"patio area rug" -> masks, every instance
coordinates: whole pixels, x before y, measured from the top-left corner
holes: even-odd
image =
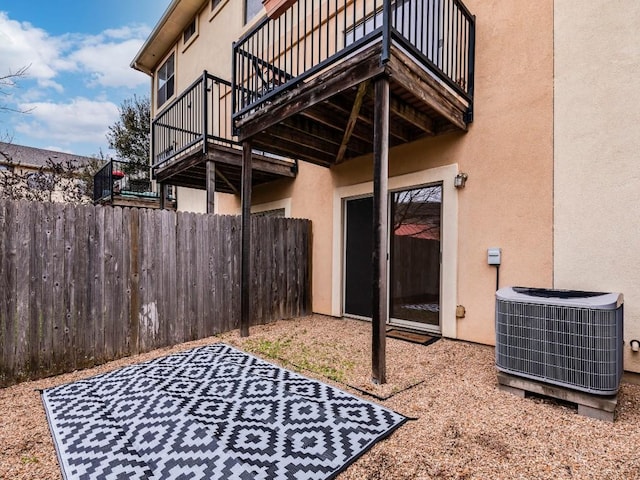
[[[386,437],[406,421],[405,417],[381,406],[358,398],[341,390],[276,366],[224,344],[213,344],[128,367],[95,377],[45,390],[42,396],[64,479],[222,479],[226,480],[321,479],[333,478],[378,441]]]

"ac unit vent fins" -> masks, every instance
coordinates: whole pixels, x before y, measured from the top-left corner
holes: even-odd
[[[598,395],[612,395],[617,393],[623,371],[623,294],[508,287],[496,291],[496,366],[502,372]]]

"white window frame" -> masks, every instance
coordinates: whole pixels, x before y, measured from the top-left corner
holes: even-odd
[[[196,39],[199,35],[199,15],[196,15],[189,24],[188,27],[183,30],[182,38],[183,46],[183,52],[187,50],[187,49]],[[185,39],[185,35],[188,28],[193,24],[195,27],[194,31],[189,38]],[[175,70],[174,72],[174,78],[175,76]]]
[[[174,48],[165,58],[161,64],[156,71],[155,80],[155,104],[156,110],[160,110],[164,106],[176,95],[176,89],[177,85],[176,78],[176,74],[177,70],[176,66],[177,56],[176,52]],[[172,56],[173,58],[173,73],[171,77],[173,85],[173,93],[169,96],[165,96],[163,103],[159,103],[161,85],[160,87],[160,72],[164,66],[168,63]],[[169,82],[165,82],[164,86]]]

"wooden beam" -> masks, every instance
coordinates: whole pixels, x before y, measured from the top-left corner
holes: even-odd
[[[332,153],[308,147],[302,142],[293,138],[287,138],[283,135],[276,136],[269,131],[256,136],[253,141],[256,148],[262,148],[275,154],[299,159],[320,165],[329,165],[333,162],[334,158]]]
[[[155,177],[158,182],[162,182],[171,178],[171,177],[180,173],[204,162],[204,157],[201,150],[196,151],[198,152],[183,155],[172,160],[167,166],[157,169],[155,173]]]
[[[423,102],[460,129],[466,131],[467,127],[464,117],[467,107],[464,102],[421,68],[416,61],[397,48],[392,47],[392,55],[387,67],[394,81],[402,86]]]
[[[238,194],[238,190],[230,181],[225,175],[216,168],[215,172],[217,176],[221,178],[226,185],[230,188],[233,193]]]
[[[206,163],[206,191],[207,201],[206,210],[208,214],[213,214],[215,211],[215,192],[216,172],[215,163],[209,159]]]
[[[285,126],[298,136],[303,135],[309,135],[327,142],[329,146],[327,151],[337,151],[341,143],[344,133],[344,128],[336,120],[335,114],[331,116],[332,120],[332,125],[327,125],[323,122],[318,122],[303,114],[299,114],[284,121],[279,125]],[[349,150],[362,154],[372,151],[371,140],[372,136],[371,132],[368,132],[370,137],[367,141],[363,141],[353,133],[349,144]]]
[[[416,109],[407,102],[401,101],[394,97],[390,97],[390,111],[401,118],[428,134],[434,135],[435,132],[433,119],[424,113]]]
[[[292,169],[293,162],[272,158],[254,153],[252,156],[252,168],[255,170],[282,176],[287,177],[296,177]],[[206,158],[213,160],[218,164],[223,164],[241,167],[243,163],[242,158],[242,150],[236,148],[221,146],[210,147]]]
[[[367,104],[363,104],[361,110],[360,114],[358,117],[358,121],[362,124],[369,127],[370,131],[373,129],[375,112],[373,112],[372,107],[368,107]],[[390,135],[397,138],[400,143],[407,143],[411,141],[411,138],[407,131],[398,124],[389,124],[389,131]],[[341,107],[338,103],[333,102],[326,106],[332,108],[344,115],[349,114],[349,111]]]
[[[251,315],[250,302],[251,296],[250,285],[251,287],[250,274],[251,244],[251,213],[252,173],[252,167],[251,163],[252,155],[251,139],[243,141],[242,170],[241,203],[241,302],[240,329],[240,336],[245,337],[249,336],[249,328]]]
[[[341,143],[336,157],[335,164],[341,163],[344,159],[348,144],[358,119],[361,107],[369,85],[370,81],[368,80],[360,84],[347,124],[345,128],[343,139]]]
[[[160,184],[159,182],[159,208],[161,209],[165,209],[166,193],[166,184],[161,182]]]
[[[335,111],[329,111],[329,108],[315,108],[313,109],[307,110],[300,112],[300,116],[304,116],[312,121],[340,132],[342,132],[342,128],[335,122]],[[372,137],[371,130],[363,125],[357,124],[352,134],[352,137],[357,138],[366,143],[371,143]]]
[[[327,71],[274,99],[272,104],[265,105],[254,113],[248,113],[237,121],[236,125],[239,130],[238,135],[240,140],[251,137],[277,123],[316,104],[328,99],[338,93],[384,73],[385,67],[379,63],[381,48],[379,43],[372,47],[344,60]]]
[[[372,379],[375,384],[386,384],[386,326],[388,319],[387,275],[388,204],[388,164],[389,142],[389,78],[381,77],[375,80],[375,97],[374,101],[375,115],[374,131],[373,212],[373,253],[372,257],[373,273],[372,318]]]

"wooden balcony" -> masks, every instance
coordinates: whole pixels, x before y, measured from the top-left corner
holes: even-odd
[[[372,87],[377,79],[387,78],[389,87],[389,147],[453,131],[466,131],[473,117],[473,88],[475,19],[459,0],[384,0],[354,1],[300,0],[277,19],[266,19],[234,45],[234,85],[233,112],[234,126],[240,140],[251,139],[253,148],[326,166],[334,165],[355,157],[373,152],[376,106]]]
[[[94,204],[115,206],[158,209],[162,206],[159,194],[153,191],[148,168],[141,170],[130,163],[121,161],[111,160],[104,165],[93,177],[93,200]],[[175,198],[167,197],[164,203],[165,208],[176,210]]]
[[[233,45],[233,126],[243,148],[242,203],[242,289],[240,333],[248,336],[250,288],[249,277],[251,177],[252,148],[329,167],[362,155],[373,154],[372,303],[372,378],[375,383],[386,383],[385,345],[386,327],[389,318],[387,260],[389,147],[452,131],[466,131],[473,118],[475,19],[459,0],[298,0],[276,19],[265,19]]]
[[[242,151],[240,143],[232,136],[230,123],[231,107],[231,83],[205,73],[155,117],[152,123],[152,177],[159,183],[201,189],[206,189],[229,193],[239,193],[241,177]],[[294,160],[265,155],[256,149],[253,153],[253,184],[256,185],[284,178],[296,177],[297,165]]]

